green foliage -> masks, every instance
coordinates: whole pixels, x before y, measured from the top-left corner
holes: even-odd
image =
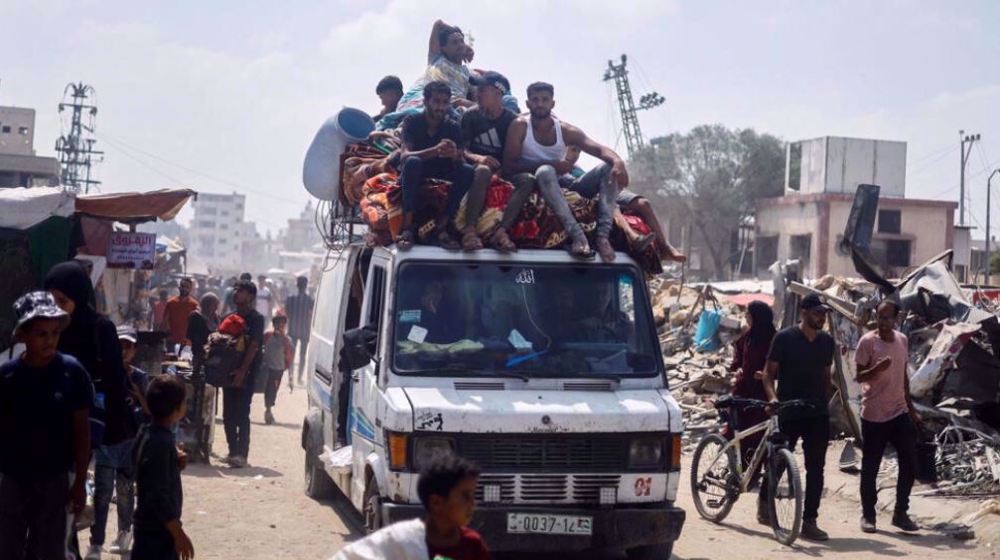
[[[768,134],[759,134],[752,129],[732,130],[720,125],[701,125],[684,134],[673,134],[651,140],[650,146],[634,157],[630,164],[631,188],[647,197],[658,211],[669,216],[672,222],[691,226],[712,257],[715,277],[722,277],[732,257],[730,247],[732,236],[743,219],[752,212],[755,202],[761,198],[780,196],[783,192],[785,155],[783,140]]]

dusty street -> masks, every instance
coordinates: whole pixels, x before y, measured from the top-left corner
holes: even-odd
[[[263,425],[263,398],[254,399],[250,469],[233,470],[220,465],[193,464],[184,472],[184,524],[195,545],[197,558],[224,560],[327,559],[346,541],[358,537],[356,521],[340,504],[315,502],[303,495],[302,451],[299,445],[300,424],[306,408],[306,395],[301,389],[290,395],[283,387],[275,413],[279,423],[272,426]],[[905,536],[886,530],[874,535],[862,535],[858,529],[858,505],[838,496],[824,498],[821,514],[822,526],[831,533],[832,540],[821,544],[800,540],[794,548],[783,547],[770,538],[770,529],[754,523],[754,496],[743,496],[723,525],[714,525],[699,518],[693,508],[686,481],[681,486],[680,504],[688,513],[687,523],[673,553],[676,559],[771,559],[812,557],[861,559],[894,557],[933,558],[946,556],[950,560],[994,558],[994,549],[976,541],[962,541],[926,530],[919,536]],[[224,455],[226,448],[220,419],[215,436],[215,460]],[[109,524],[109,539],[114,537],[114,506]],[[879,518],[880,528],[889,528],[887,515]],[[587,558],[618,559],[621,555],[600,555]]]

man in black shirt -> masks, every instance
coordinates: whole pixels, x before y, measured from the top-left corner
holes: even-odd
[[[830,537],[817,526],[818,511],[824,484],[824,467],[829,438],[829,421],[828,402],[830,397],[831,369],[835,348],[833,337],[823,330],[828,309],[816,294],[808,294],[801,303],[799,324],[781,331],[773,338],[763,381],[765,393],[772,402],[800,399],[808,401],[811,406],[785,409],[779,414],[780,431],[789,438],[792,450],[802,438],[806,472],[806,493],[803,514],[802,536],[810,540],[825,541]],[[758,521],[769,521],[763,511],[758,507]],[[761,503],[765,503],[766,485],[761,484]],[[774,384],[778,380],[777,392]]]
[[[248,281],[242,281],[237,284],[234,294],[234,300],[238,313],[246,323],[247,344],[240,367],[231,374],[231,384],[223,389],[223,418],[229,454],[224,461],[236,469],[247,465],[250,437],[250,411],[254,387],[254,381],[260,369],[264,326],[264,318],[255,308],[257,290],[253,283]]]
[[[396,241],[397,247],[402,250],[408,250],[417,238],[413,223],[414,215],[418,208],[420,190],[426,178],[435,178],[451,181],[445,223],[437,224],[437,241],[444,248],[454,250],[460,247],[448,231],[448,226],[455,215],[463,197],[473,182],[474,167],[464,162],[460,124],[446,117],[450,108],[451,90],[444,81],[431,81],[424,88],[424,111],[406,117],[401,128],[401,170],[399,180],[402,191],[403,205],[402,231]]]
[[[500,170],[507,130],[516,117],[514,113],[503,106],[503,97],[511,92],[508,80],[503,75],[492,71],[474,77],[469,81],[478,87],[477,93],[478,105],[463,113],[461,124],[463,144],[466,160],[475,165],[475,177],[467,195],[465,218],[465,227],[462,232],[462,245],[464,250],[476,250],[482,248],[482,243],[476,231],[475,225],[484,207],[487,191],[491,183],[492,175]]]

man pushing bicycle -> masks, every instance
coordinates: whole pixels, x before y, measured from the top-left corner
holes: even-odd
[[[830,432],[830,423],[828,406],[831,374],[835,346],[833,338],[823,330],[828,309],[816,294],[810,294],[801,299],[799,324],[781,331],[775,336],[769,353],[763,381],[766,395],[772,404],[801,398],[814,406],[782,408],[779,413],[780,430],[789,439],[789,448],[794,450],[798,440],[802,440],[806,472],[806,485],[801,536],[813,541],[826,541],[830,536],[817,525],[818,514],[824,483],[824,467]],[[760,496],[762,503],[767,501],[768,485],[761,484]]]

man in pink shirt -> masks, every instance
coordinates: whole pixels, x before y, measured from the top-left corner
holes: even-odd
[[[909,496],[915,479],[917,426],[920,421],[910,400],[907,370],[908,344],[906,336],[895,330],[899,309],[895,301],[883,300],[877,308],[877,329],[861,337],[856,352],[856,380],[861,384],[862,394],[861,416],[862,420],[863,454],[860,492],[863,511],[861,522],[862,532],[876,533],[876,505],[877,499],[876,478],[887,443],[891,443],[896,450],[899,468],[896,490],[896,504],[891,524],[905,531],[915,531],[920,528],[908,517]]]

